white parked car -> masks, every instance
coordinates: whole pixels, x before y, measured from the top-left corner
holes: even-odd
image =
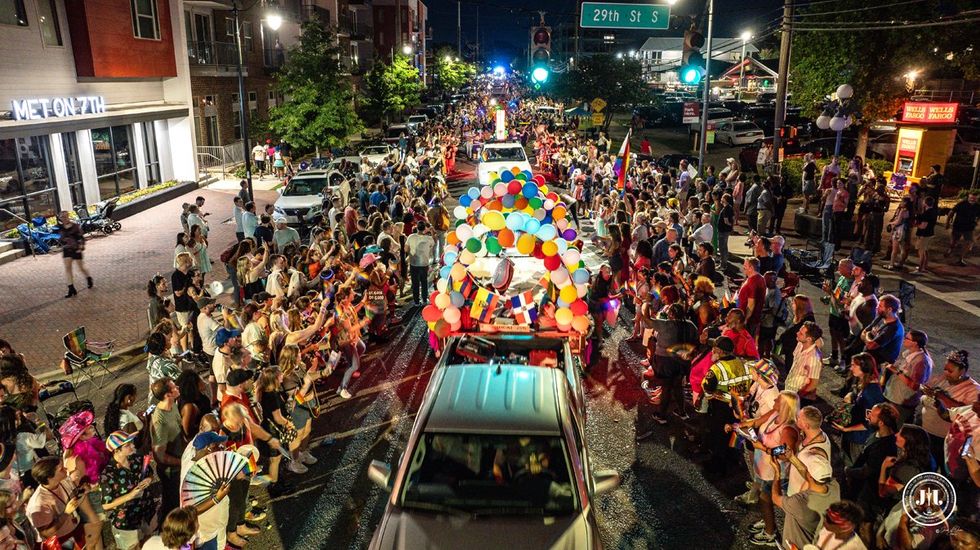
[[[512,169],[516,165],[521,171],[532,170],[525,151],[520,142],[486,143],[480,153],[480,161],[478,167],[478,177],[481,185],[490,184],[489,173]]]
[[[731,146],[752,144],[763,139],[765,137],[762,129],[758,127],[755,123],[747,121],[724,121],[717,123],[715,131],[716,135],[716,141]]]
[[[322,213],[322,205],[324,198],[329,198],[337,187],[331,184],[331,171],[325,170],[312,170],[298,173],[285,187],[280,189],[280,196],[275,203],[274,208],[275,215],[285,217],[288,225],[309,225],[315,223],[314,218]]]
[[[408,117],[406,124],[413,132],[417,134],[428,121],[428,116],[423,114],[416,114]]]
[[[387,144],[367,146],[357,154],[362,158],[366,157],[368,161],[373,165],[379,164],[387,157],[391,154],[397,151],[397,149]]]

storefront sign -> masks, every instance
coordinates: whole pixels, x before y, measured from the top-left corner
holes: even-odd
[[[700,103],[696,102],[685,102],[683,105],[682,120],[682,124],[687,124],[698,123],[700,119]]]
[[[951,124],[955,124],[958,107],[958,103],[938,103],[906,102],[904,106],[902,120],[903,122]]]
[[[79,97],[61,97],[53,98],[13,100],[11,110],[14,120],[34,120],[93,114],[106,113],[106,102],[103,96],[81,96]]]
[[[899,134],[897,148],[899,157],[905,157],[914,159],[918,153],[922,132],[908,129],[902,129]]]

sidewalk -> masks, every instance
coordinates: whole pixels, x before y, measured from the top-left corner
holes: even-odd
[[[192,202],[198,194],[206,199],[204,211],[210,212],[210,255],[216,262],[206,281],[225,279],[225,269],[217,260],[220,253],[234,238],[234,223],[231,219],[232,198],[238,191],[238,180],[223,180],[205,188],[196,190],[122,221],[122,230],[109,236],[95,236],[88,240],[85,253],[85,264],[95,281],[94,289],[86,289],[84,278],[76,271],[76,285],[80,294],[72,299],[63,298],[66,288],[63,264],[60,254],[25,257],[0,267],[0,337],[9,341],[17,351],[25,355],[31,372],[38,375],[57,369],[64,352],[62,339],[65,334],[81,325],[85,325],[88,338],[95,340],[115,340],[117,349],[137,344],[144,339],[148,331],[146,286],[149,279],[158,273],[170,279],[176,234],[180,231],[179,217],[182,202]],[[253,183],[259,209],[279,196],[272,189],[279,182],[268,178]]]

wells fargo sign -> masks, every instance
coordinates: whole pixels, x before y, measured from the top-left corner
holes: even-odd
[[[954,124],[956,120],[958,105],[957,103],[940,103],[908,102],[904,105],[902,120],[904,122],[924,123],[931,124],[937,123],[942,124]]]

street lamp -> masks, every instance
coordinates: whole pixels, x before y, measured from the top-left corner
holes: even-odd
[[[751,39],[753,35],[748,31],[743,31],[741,35],[742,43],[740,61],[740,70],[738,94],[738,101],[741,101],[744,84],[745,58],[747,41]]]
[[[903,75],[906,81],[906,87],[909,92],[914,92],[916,80],[922,71],[915,69],[911,70]]]
[[[853,118],[854,106],[851,100],[854,92],[852,87],[848,84],[841,84],[837,89],[834,95],[824,107],[823,113],[817,118],[816,124],[819,129],[825,130],[829,129],[836,132],[836,138],[834,156],[839,155],[842,138],[842,131],[853,123]]]
[[[246,8],[239,8],[239,0],[233,0],[232,4],[235,28],[235,40],[237,52],[236,60],[239,100],[239,111],[243,150],[243,158],[247,183],[248,201],[254,201],[254,194],[251,167],[251,149],[249,141],[249,122],[244,81],[244,53],[242,44],[240,12],[251,8],[261,1],[265,4],[264,0],[255,0]],[[283,23],[283,19],[273,3],[266,3],[267,9],[265,20],[266,25],[273,31],[278,30]]]
[[[406,55],[412,55],[413,51],[413,47],[407,44],[402,47],[402,53]]]
[[[616,55],[617,60],[618,59],[622,59],[623,58],[623,54],[622,52],[618,52]]]
[[[444,62],[448,64],[452,63],[452,57],[448,55],[447,55],[445,56],[444,57]]]

